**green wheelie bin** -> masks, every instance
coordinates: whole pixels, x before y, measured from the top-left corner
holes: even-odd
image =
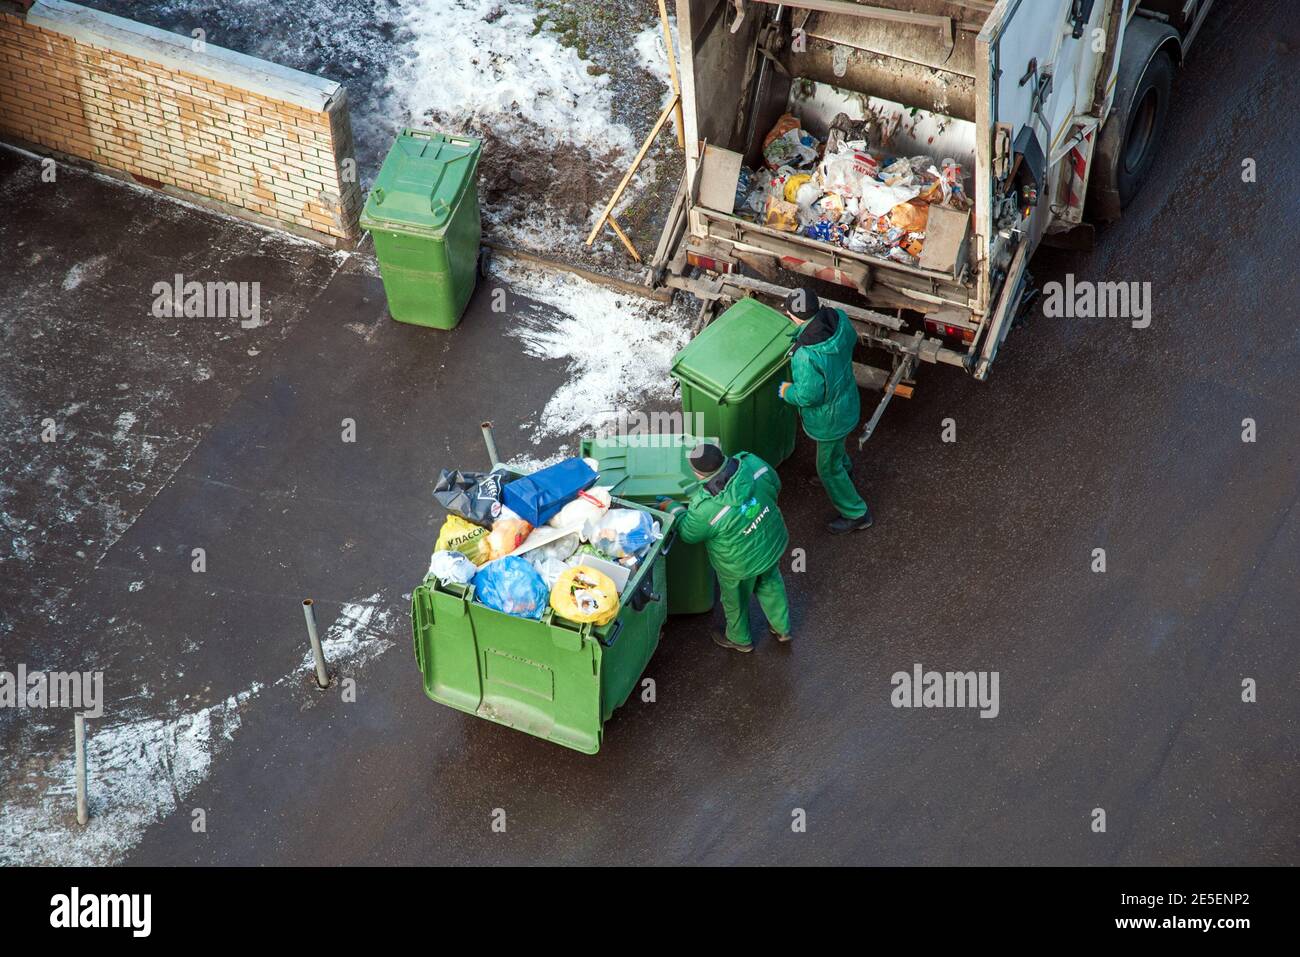
[[[360,224],[372,234],[391,316],[397,321],[440,329],[455,328],[474,290],[478,273],[481,230],[477,177],[481,146],[479,140],[406,127],[394,143],[377,176],[360,217]]]
[[[751,452],[776,468],[794,451],[796,433],[796,409],[777,396],[779,382],[790,379],[789,355],[797,329],[784,315],[754,299],[742,299],[725,312],[682,349],[674,359],[671,374],[679,382],[686,421],[698,435],[716,437],[725,453]]]
[[[476,601],[473,587],[428,580],[412,592],[411,615],[414,650],[427,696],[440,703],[587,754],[597,753],[603,740],[603,725],[630,696],[658,645],[666,617],[667,580],[663,550],[671,543],[673,516],[617,498],[613,505],[653,512],[664,535],[647,552],[621,591],[619,615],[605,626],[567,622],[549,608],[539,621],[494,610]]]
[[[652,507],[660,496],[684,503],[700,484],[685,457],[698,441],[693,435],[673,435],[637,435],[589,438],[582,439],[580,455],[596,460],[600,476],[599,485],[616,487],[619,497]],[[703,543],[689,544],[676,540],[667,556],[668,614],[697,614],[711,610],[715,602],[715,575]]]

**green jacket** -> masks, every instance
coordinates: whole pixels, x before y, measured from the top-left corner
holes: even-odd
[[[815,441],[830,441],[842,439],[857,428],[860,416],[860,397],[852,366],[853,351],[858,338],[851,322],[841,310],[824,308],[796,336],[791,359],[792,385],[785,391],[784,400],[800,409],[805,432]]]
[[[711,562],[720,577],[731,579],[751,578],[768,570],[782,557],[788,541],[788,532],[776,502],[781,483],[775,470],[752,453],[740,453],[726,463],[722,472],[702,485],[686,504],[673,507],[680,538],[685,543],[704,542]]]

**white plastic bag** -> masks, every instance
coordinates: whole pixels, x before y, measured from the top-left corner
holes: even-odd
[[[426,581],[430,578],[435,578],[444,585],[450,583],[469,584],[479,568],[464,554],[458,551],[445,550],[433,553]]]
[[[576,498],[565,505],[547,524],[555,528],[565,528],[581,526],[605,513],[611,506],[610,487],[598,486],[579,493]]]
[[[533,553],[528,553],[524,556],[545,581],[548,589],[552,589],[563,572],[570,567],[570,563],[553,557],[539,557],[534,553],[542,550],[538,549]]]

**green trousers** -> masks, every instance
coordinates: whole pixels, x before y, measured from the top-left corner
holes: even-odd
[[[772,628],[782,636],[790,633],[789,607],[779,559],[768,570],[755,577],[743,579],[731,579],[718,575],[721,602],[726,620],[726,637],[735,643],[748,645],[752,643],[749,624],[749,606],[751,597],[757,596],[760,606]]]
[[[861,518],[869,511],[866,503],[856,489],[849,474],[850,460],[846,447],[846,439],[825,442],[817,441],[816,471],[833,505],[844,518],[851,519]]]

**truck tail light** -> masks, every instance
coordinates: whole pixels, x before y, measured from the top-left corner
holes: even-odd
[[[693,251],[687,251],[687,261],[691,266],[719,274],[731,274],[735,269],[735,263],[727,260],[712,257]]]
[[[976,330],[951,324],[947,324],[927,317],[924,324],[927,332],[937,336],[956,339],[960,338],[962,342],[968,344],[974,341]]]

